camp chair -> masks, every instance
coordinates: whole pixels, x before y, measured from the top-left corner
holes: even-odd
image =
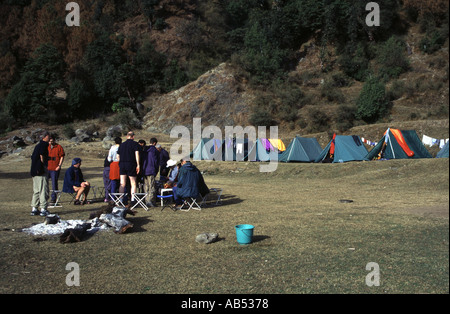
[[[109,193],[109,194],[111,198],[117,207],[118,206],[125,207],[125,206],[122,201],[123,199],[127,194],[128,193]]]
[[[66,192],[62,192],[71,196],[71,200],[68,202],[69,204],[73,203],[76,197],[77,193],[73,192],[73,193]]]
[[[133,209],[139,205],[147,211],[148,211],[148,207],[145,203],[145,197],[149,194],[147,193],[132,193],[132,196],[135,202],[137,202],[130,208]]]
[[[211,192],[203,196],[201,194],[200,196],[202,199],[200,205],[201,206],[206,205],[206,201],[207,202],[209,197],[214,195],[214,193],[217,197],[217,199],[215,201],[215,205],[217,205],[222,204],[222,200],[221,198],[223,191],[223,189],[221,188],[210,188],[209,191]],[[214,202],[214,199],[213,200]]]
[[[162,207],[161,211],[162,211],[167,207],[173,210],[174,211],[176,211],[176,207],[173,204],[173,195],[171,194],[169,195],[157,195],[157,199],[158,197],[161,201]]]
[[[50,190],[50,196],[53,193],[57,194],[56,195],[56,202],[52,205],[48,206],[48,208],[52,208],[61,207],[63,206],[59,203],[60,201],[61,196],[62,192],[61,190]]]
[[[202,209],[200,205],[197,203],[197,199],[193,197],[188,197],[183,199],[185,200],[180,208],[181,211],[188,211],[191,209],[200,210]]]

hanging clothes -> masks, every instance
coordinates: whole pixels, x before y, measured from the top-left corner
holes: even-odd
[[[269,139],[269,141],[272,145],[273,147],[277,148],[279,152],[282,152],[286,150],[286,149],[285,145],[281,139]]]

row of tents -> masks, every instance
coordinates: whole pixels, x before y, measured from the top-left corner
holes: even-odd
[[[414,130],[401,130],[389,128],[377,144],[369,152],[359,136],[353,135],[335,135],[323,150],[316,138],[295,137],[286,148],[281,139],[256,139],[255,143],[247,139],[232,139],[222,140],[203,138],[191,153],[191,159],[196,160],[239,161],[268,161],[278,159],[279,162],[302,162],[331,163],[392,159],[404,159],[433,158]],[[449,143],[447,143],[436,156],[436,158],[449,158]]]

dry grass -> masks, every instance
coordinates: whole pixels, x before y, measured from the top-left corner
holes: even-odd
[[[449,178],[448,160],[423,160],[328,164],[279,164],[277,172],[265,174],[258,171],[259,163],[195,162],[204,173],[208,187],[220,187],[224,189],[223,205],[205,207],[202,211],[180,212],[153,210],[147,212],[141,209],[137,216],[130,218],[135,228],[121,235],[106,231],[99,232],[81,243],[60,245],[57,237],[33,237],[17,230],[43,220],[30,216],[31,180],[28,174],[29,161],[22,157],[6,157],[0,165],[0,176],[2,207],[0,214],[0,293],[261,293],[265,294],[292,293],[449,293],[449,236],[448,232]],[[99,208],[102,203],[81,207],[66,204],[56,212],[64,219],[87,219],[90,212]],[[247,222],[255,226],[254,244],[242,246],[236,242],[234,225]],[[102,159],[84,157],[84,175],[97,185],[101,182]],[[380,264],[381,284],[378,288],[365,285],[366,266],[370,261]],[[68,262],[77,262],[80,266],[81,286],[69,288],[65,282],[68,272],[65,268]],[[203,232],[218,232],[220,241],[207,245],[195,243],[195,236]],[[352,199],[354,203],[340,203],[340,199]]]

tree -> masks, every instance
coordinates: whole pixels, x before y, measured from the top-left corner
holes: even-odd
[[[389,101],[386,95],[386,90],[384,84],[380,82],[375,78],[369,78],[365,83],[357,101],[357,108],[356,117],[363,120],[368,123],[372,123],[375,122],[386,115],[388,112],[389,105]]]
[[[392,36],[384,43],[380,46],[377,52],[377,60],[381,67],[379,75],[387,79],[394,78],[398,78],[399,75],[407,71],[410,67],[409,62],[405,54],[406,49],[404,43],[396,38],[397,37]]]
[[[123,82],[122,78],[122,74],[119,70],[121,65],[125,63],[125,59],[119,44],[107,36],[103,35],[88,45],[82,61],[83,69],[84,67],[86,73],[90,73],[89,79],[94,87],[94,91],[99,98],[100,102],[95,103],[96,109],[98,111],[102,111],[106,109],[110,109],[112,104],[120,98],[120,97],[127,96],[126,87]]]
[[[64,76],[66,67],[62,54],[51,44],[43,44],[34,52],[32,57],[25,65],[19,82],[12,88],[5,101],[6,108],[10,114],[20,123],[24,123],[32,121],[39,121],[48,120],[45,118],[50,113],[57,114],[64,113],[65,108],[59,105],[56,94],[59,89],[65,89],[66,85],[64,80]]]
[[[287,55],[287,50],[280,48],[276,40],[268,35],[274,32],[271,32],[270,17],[263,13],[264,17],[257,18],[247,32],[244,41],[245,48],[243,54],[242,61],[244,69],[252,75],[252,80],[258,84],[268,84],[277,78],[286,75],[284,62]]]
[[[162,54],[156,51],[150,41],[146,40],[137,51],[135,64],[139,72],[140,78],[145,87],[156,84],[163,78],[163,70],[168,59]]]
[[[69,88],[68,97],[68,103],[70,118],[80,118],[87,117],[90,112],[91,105],[90,105],[92,98],[88,88],[85,82],[80,79],[74,79]]]

